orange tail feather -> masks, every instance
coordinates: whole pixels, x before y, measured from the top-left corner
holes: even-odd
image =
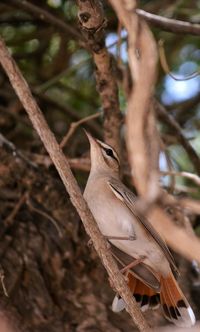
[[[172,322],[176,325],[180,327],[190,327],[195,324],[195,317],[193,311],[178,285],[173,275],[171,274],[166,278],[161,277],[161,294],[160,292],[161,303],[164,315],[168,320]]]
[[[136,301],[140,307],[142,311],[146,311],[149,308],[155,309],[161,304],[164,315],[167,319],[176,325],[180,327],[190,327],[195,324],[195,317],[193,311],[178,285],[172,273],[166,278],[161,277],[160,281],[161,285],[160,294],[155,292],[154,290],[150,288],[141,281],[133,276],[130,272],[128,275],[128,285]],[[113,301],[112,308],[113,312],[119,312],[125,308],[125,303],[122,298],[118,295],[116,295]]]
[[[144,284],[143,282],[136,278],[130,273],[128,275],[128,285],[135,298],[136,301],[140,307],[142,311],[146,311],[149,307],[150,308],[154,309],[158,307],[160,302],[160,298],[159,294]],[[116,295],[113,301],[112,309],[113,311],[118,312],[124,309],[125,308],[125,304],[123,300],[117,295]]]

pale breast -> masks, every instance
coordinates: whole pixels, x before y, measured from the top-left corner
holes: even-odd
[[[163,252],[154,240],[147,232],[138,220],[133,215],[129,209],[119,200],[118,200],[107,186],[102,191],[100,183],[97,190],[94,188],[85,191],[84,196],[94,217],[98,224],[99,228],[103,235],[113,237],[129,237],[135,236],[136,240],[110,240],[115,246],[136,259],[145,256],[144,262],[162,274],[167,274],[169,270],[169,264]],[[107,182],[104,181],[103,185]]]

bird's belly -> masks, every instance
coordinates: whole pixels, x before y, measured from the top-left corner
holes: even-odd
[[[108,237],[135,237],[135,239],[126,240],[118,239],[110,239],[111,243],[124,252],[131,256],[135,259],[138,259],[145,256],[144,263],[155,269],[156,272],[161,272],[162,275],[166,273],[167,275],[169,268],[169,264],[163,252],[159,246],[151,236],[147,232],[144,228],[133,216],[129,211],[130,210],[123,211],[123,220],[120,211],[119,212],[116,206],[115,208],[109,207],[112,209],[112,213],[106,213],[107,209],[104,208],[104,213],[99,214],[92,211],[102,234]]]
[[[133,222],[132,221],[133,217],[131,213],[127,210],[123,211],[123,219],[121,216],[121,211],[115,206],[116,207],[109,206],[108,210],[105,207],[103,212],[101,209],[101,213],[96,212],[96,208],[94,212],[92,211],[94,216],[103,235],[110,236],[128,237],[136,235],[135,234],[135,227]]]
[[[164,276],[168,274],[169,272],[169,264],[163,252],[154,240],[152,238],[151,240],[146,237],[142,236],[136,232],[136,239],[134,240],[111,240],[112,244],[135,259],[138,259],[143,258],[143,262],[147,265],[154,269],[157,273],[159,273]]]

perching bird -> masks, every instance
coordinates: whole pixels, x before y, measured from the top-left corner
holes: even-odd
[[[139,217],[136,213],[134,207],[137,198],[121,181],[119,175],[119,157],[112,147],[94,138],[88,133],[86,133],[90,143],[91,165],[90,173],[84,193],[84,197],[96,221],[101,232],[108,240],[111,245],[111,250],[121,269],[127,275],[128,285],[142,311],[144,311],[149,308],[156,309],[161,303],[164,315],[168,320],[180,327],[190,327],[195,324],[195,316],[193,311],[178,285],[175,276],[178,272],[172,256],[168,248],[163,240],[150,223],[144,218]],[[115,313],[125,309],[125,303],[121,297],[117,294],[113,300],[112,309]]]

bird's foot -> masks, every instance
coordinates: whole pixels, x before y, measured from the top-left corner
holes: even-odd
[[[132,269],[135,265],[136,266],[142,262],[143,262],[146,257],[144,256],[139,257],[141,258],[136,259],[129,264],[122,268],[120,271],[122,274],[128,272],[128,270]]]

